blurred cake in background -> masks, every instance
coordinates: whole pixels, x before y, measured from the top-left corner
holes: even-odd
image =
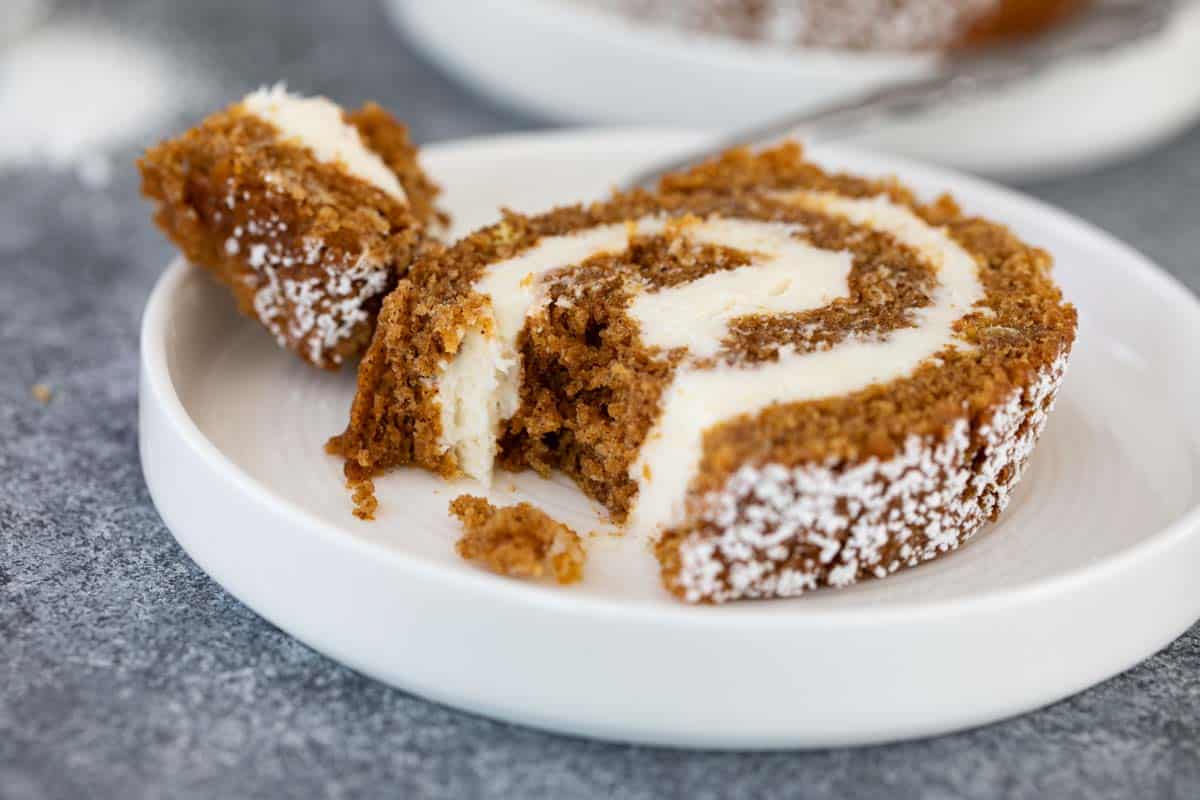
[[[1037,33],[1060,22],[1082,6],[1086,0],[568,0],[647,22],[748,40],[800,46],[881,50],[933,50],[981,44],[1012,37]]]
[[[644,125],[729,131],[759,125],[853,99],[899,81],[918,81],[935,73],[946,50],[1049,30],[1084,18],[1093,0],[508,0],[499,4],[472,0],[382,0],[417,51],[450,76],[494,100],[548,120],[605,125]],[[1164,31],[1127,48],[1064,60],[1004,89],[871,125],[845,138],[848,143],[1010,180],[1033,181],[1096,168],[1155,146],[1200,120],[1200,2],[1182,3]]]

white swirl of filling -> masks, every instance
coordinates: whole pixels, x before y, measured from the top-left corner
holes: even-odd
[[[292,141],[310,150],[319,161],[340,167],[353,176],[381,190],[401,202],[407,202],[406,194],[398,179],[378,154],[367,147],[356,128],[344,120],[342,109],[325,97],[306,97],[288,93],[283,83],[272,87],[264,87],[246,96],[242,102],[243,109],[276,127],[284,141]]]
[[[929,304],[912,312],[913,327],[896,329],[883,338],[848,338],[823,351],[801,353],[784,349],[775,362],[700,369],[685,364],[678,369],[663,398],[659,419],[643,445],[629,473],[640,487],[629,519],[632,529],[653,533],[682,521],[686,491],[700,464],[703,431],[741,415],[758,413],[770,406],[836,396],[906,376],[955,340],[953,325],[984,295],[974,258],[943,231],[928,224],[909,209],[884,198],[852,199],[832,194],[797,192],[780,198],[847,218],[852,222],[889,235],[918,252],[937,273],[937,283]]]
[[[797,226],[737,219],[712,218],[683,229],[686,237],[695,244],[721,246],[753,254],[751,263],[734,269],[710,273],[689,283],[643,293],[634,298],[628,313],[639,322],[643,343],[665,349],[686,348],[693,357],[702,358],[716,355],[733,319],[750,315],[788,313],[817,309],[848,293],[848,279],[854,260],[849,252],[824,251],[794,237]]]
[[[850,337],[823,351],[801,353],[785,347],[774,363],[698,365],[694,362],[717,354],[732,319],[752,314],[795,313],[819,308],[848,295],[852,253],[822,250],[793,236],[798,227],[786,223],[714,218],[681,227],[682,235],[698,244],[720,245],[751,253],[751,263],[728,271],[712,273],[689,283],[643,292],[634,298],[628,313],[640,325],[644,344],[667,349],[686,346],[689,353],[663,395],[659,417],[629,471],[639,490],[629,517],[632,530],[651,534],[682,521],[687,490],[700,464],[704,430],[742,415],[757,413],[772,405],[840,395],[903,377],[955,341],[953,326],[984,295],[974,258],[940,229],[931,226],[907,208],[882,197],[855,200],[828,193],[794,192],[780,197],[891,235],[917,252],[936,271],[938,279],[929,304],[910,312],[914,327],[895,330],[883,337]],[[468,330],[458,352],[437,379],[444,449],[453,451],[464,473],[489,482],[501,425],[519,406],[520,366],[515,344],[527,318],[541,307],[543,289],[539,276],[601,254],[627,250],[631,236],[659,234],[667,224],[662,217],[646,217],[631,225],[608,225],[542,240],[516,257],[490,265],[472,289],[491,301],[493,335]]]

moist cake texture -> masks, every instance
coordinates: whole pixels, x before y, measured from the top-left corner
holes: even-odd
[[[979,45],[1039,33],[1063,21],[1084,5],[1087,0],[570,0],[606,11],[614,11],[636,20],[695,31],[781,45],[872,50],[930,50]]]
[[[404,126],[375,104],[347,113],[325,98],[303,98],[278,87],[259,90],[179,137],[149,149],[139,163],[143,193],[156,205],[155,222],[192,263],[204,267],[232,292],[241,311],[262,323],[280,344],[315,366],[332,369],[359,355],[369,343],[379,305],[425,243],[427,230],[443,221],[433,204],[438,190],[422,171]]]
[[[547,565],[559,584],[576,583],[582,578],[586,554],[579,537],[574,531],[528,503],[498,508],[479,496],[461,495],[451,502],[449,510],[463,524],[464,532],[455,548],[462,558],[479,562],[498,574],[521,578],[539,578],[545,574]]]
[[[622,194],[586,207],[569,207],[532,217],[515,214],[419,261],[384,302],[379,327],[361,367],[349,426],[328,448],[343,457],[352,483],[405,463],[489,482],[494,467],[563,471],[633,532],[654,538],[665,587],[689,603],[784,596],[886,575],[952,550],[1002,510],[1050,411],[1074,338],[1076,318],[1049,276],[1051,259],[996,224],[964,215],[948,197],[924,206],[900,184],[829,174],[804,159],[797,145],[762,152],[732,151],[717,161],[665,180],[659,192]]]

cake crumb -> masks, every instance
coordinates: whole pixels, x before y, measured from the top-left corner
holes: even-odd
[[[365,521],[375,520],[375,512],[379,505],[374,493],[374,485],[372,479],[365,480],[348,480],[347,484],[352,492],[352,500],[355,507],[353,511],[354,516]]]
[[[579,537],[573,530],[528,503],[524,503],[498,508],[482,498],[464,494],[455,498],[449,505],[449,512],[463,523],[464,533],[456,544],[456,552],[465,559],[480,562],[495,573],[520,578],[538,578],[544,575],[548,563],[558,584],[572,584],[582,579],[586,555]]]
[[[30,391],[33,398],[44,405],[49,403],[53,396],[53,391],[49,386],[43,383],[36,383],[31,386]]]
[[[625,532],[624,528],[604,528],[591,530],[587,535],[588,539],[609,538],[622,538]]]

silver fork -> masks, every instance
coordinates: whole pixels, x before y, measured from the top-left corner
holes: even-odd
[[[812,141],[861,131],[890,119],[917,114],[942,103],[960,100],[1004,87],[1039,74],[1050,65],[1078,57],[1114,51],[1157,34],[1164,30],[1183,0],[1097,0],[1075,18],[1045,35],[1005,45],[945,55],[932,75],[886,85],[862,95],[789,116],[721,137],[710,145],[642,171],[625,182],[623,188],[652,187],[664,175],[703,161],[737,145],[763,146],[794,135]]]

